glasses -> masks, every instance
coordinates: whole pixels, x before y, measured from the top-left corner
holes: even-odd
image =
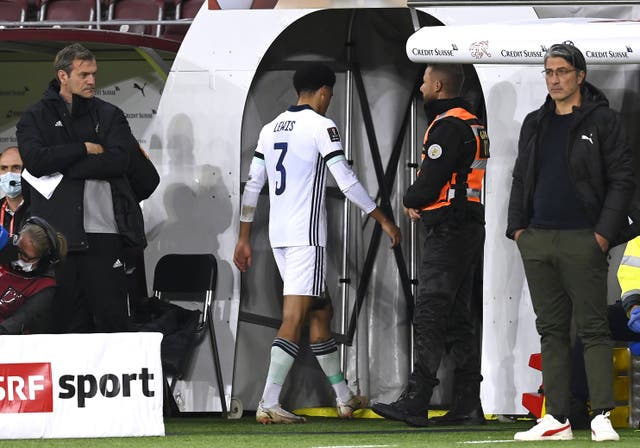
[[[17,251],[20,258],[24,261],[30,263],[39,260],[40,258],[39,256],[31,257],[24,252],[21,248],[17,247]]]
[[[26,262],[30,263],[38,260],[42,257],[38,256],[31,256],[26,253],[19,245],[20,235],[18,234],[14,234],[12,243],[16,248],[19,258]]]
[[[547,78],[551,78],[555,76],[556,74],[559,78],[563,78],[567,76],[568,74],[576,71],[576,69],[563,68],[559,68],[555,70],[551,69],[543,69],[542,74]]]

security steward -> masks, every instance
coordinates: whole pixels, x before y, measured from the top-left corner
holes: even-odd
[[[417,178],[404,195],[405,213],[414,221],[421,219],[424,229],[424,236],[413,325],[414,345],[414,366],[406,387],[398,399],[390,404],[376,403],[371,408],[385,418],[404,421],[409,425],[424,426],[428,423],[426,416],[433,390],[439,383],[436,374],[445,351],[449,352],[455,364],[454,397],[448,414],[428,422],[451,425],[486,423],[480,400],[480,331],[471,308],[474,277],[481,269],[485,233],[484,224],[484,208],[481,202],[482,184],[489,151],[489,141],[485,128],[471,112],[470,104],[458,96],[464,78],[462,67],[456,64],[439,64],[426,67],[421,88],[429,125],[425,135],[421,167]]]

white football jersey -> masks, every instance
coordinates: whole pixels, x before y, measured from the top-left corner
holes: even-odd
[[[265,181],[264,172],[268,181],[270,202],[269,234],[271,247],[309,246],[326,246],[326,221],[325,192],[327,167],[345,159],[338,129],[333,121],[317,113],[309,105],[293,106],[262,128],[251,166],[249,179],[245,187],[245,191],[259,192]],[[336,179],[338,183],[347,186],[358,182],[349,168],[348,180]]]

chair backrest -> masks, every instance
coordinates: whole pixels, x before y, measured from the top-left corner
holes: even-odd
[[[215,257],[211,254],[166,254],[157,263],[154,271],[153,290],[155,291],[177,293],[192,293],[212,291],[215,290],[217,278],[217,263]]]
[[[109,0],[108,15],[108,20],[162,20],[164,17],[164,0]],[[127,32],[134,33],[141,33],[160,36],[161,25],[130,25]],[[106,25],[104,29],[113,29],[114,27]],[[120,26],[114,28],[120,30]]]
[[[95,18],[95,0],[41,0],[41,3],[39,16],[41,21],[93,21]]]
[[[16,22],[20,21],[21,22],[26,20],[27,7],[26,2],[21,2],[13,0],[0,0],[0,21]]]
[[[205,0],[179,0],[179,9],[180,13],[178,18],[195,18],[196,14],[200,9]],[[176,8],[178,5],[176,3]]]
[[[194,19],[202,5],[207,0],[174,0],[176,15],[176,19]],[[182,41],[190,25],[186,24],[184,25],[168,25],[164,26],[161,36],[164,38],[173,40]]]
[[[253,9],[273,9],[276,5],[278,1],[279,0],[253,0],[251,7]]]

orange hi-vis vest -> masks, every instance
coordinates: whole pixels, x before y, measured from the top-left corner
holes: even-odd
[[[456,196],[456,192],[459,191],[458,196],[465,196],[467,201],[476,202],[480,202],[482,193],[482,185],[485,173],[487,161],[489,157],[489,140],[485,127],[478,121],[477,117],[461,107],[457,107],[446,111],[435,118],[425,132],[422,156],[423,161],[425,157],[426,145],[430,131],[436,122],[444,118],[449,117],[454,117],[466,123],[471,129],[474,135],[476,142],[476,150],[474,159],[467,172],[454,172],[450,180],[445,184],[441,190],[437,200],[423,207],[422,210],[432,210],[451,205],[451,200]],[[461,180],[462,184],[458,185],[457,180]]]

